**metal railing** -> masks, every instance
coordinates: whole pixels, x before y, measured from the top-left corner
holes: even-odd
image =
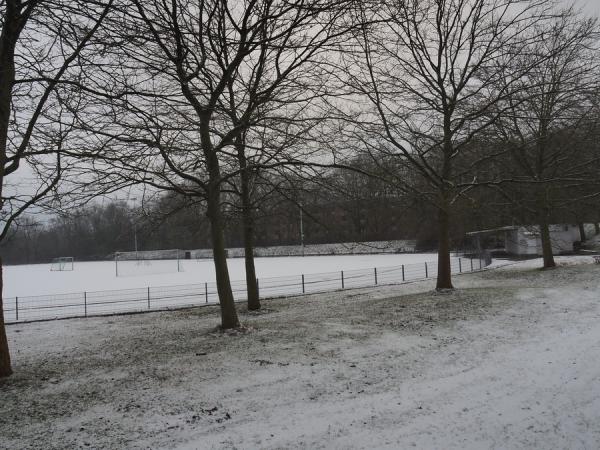
[[[3,298],[5,323],[10,324],[14,323],[77,317],[83,317],[149,311],[155,311],[218,304],[218,293],[214,281],[196,284],[116,290],[91,291],[64,294]],[[437,273],[437,262],[424,262],[377,268],[341,271],[257,279],[261,298],[267,298],[304,295],[346,289],[405,283],[435,277]],[[485,268],[492,260],[486,255],[478,258],[451,258],[451,268],[453,274],[478,271]],[[233,293],[237,302],[247,300],[245,280],[231,281]]]

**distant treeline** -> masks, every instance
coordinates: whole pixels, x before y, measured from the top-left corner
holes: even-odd
[[[301,215],[305,244],[313,244],[413,239],[417,240],[417,250],[434,250],[437,244],[437,227],[435,208],[422,199],[422,192],[394,190],[378,178],[347,170],[330,170],[321,179],[264,180],[255,184],[256,209],[255,244],[259,246],[292,245],[301,243]],[[58,214],[45,222],[34,216],[25,217],[0,247],[4,263],[12,264],[43,263],[59,256],[71,256],[78,260],[100,260],[110,258],[116,251],[134,251],[136,243],[139,250],[211,248],[209,223],[204,204],[170,193],[158,197],[140,207],[125,201],[97,203]],[[515,201],[492,191],[480,189],[454,203],[454,227],[451,236],[453,247],[463,247],[465,232],[505,225],[536,223],[529,208],[537,200],[527,188],[509,190]],[[227,247],[244,247],[238,195],[224,194],[225,235]],[[578,202],[576,210],[571,204],[553,210],[551,221],[555,223],[597,222],[600,216],[593,197],[588,204]],[[365,161],[356,161],[363,168]],[[280,187],[273,191],[274,184]]]
[[[278,190],[264,189],[256,182],[255,195],[261,199],[257,202],[255,234],[257,246],[286,245],[300,244],[301,239],[300,222],[301,218],[305,244],[404,239],[418,239],[422,246],[433,249],[436,231],[433,208],[420,205],[417,198],[393,191],[377,180],[357,173],[336,170],[329,173],[325,179],[305,181],[299,189],[297,179]],[[211,248],[209,223],[206,217],[205,205],[173,194],[167,194],[140,208],[124,201],[97,203],[59,214],[46,221],[34,216],[24,217],[1,247],[4,263],[15,264],[47,262],[58,256],[72,256],[79,260],[96,260],[110,258],[115,251],[133,251],[136,244],[141,251],[173,248],[188,249]],[[243,247],[242,223],[237,198],[234,194],[225,197],[224,208],[226,220],[225,235],[228,247]]]

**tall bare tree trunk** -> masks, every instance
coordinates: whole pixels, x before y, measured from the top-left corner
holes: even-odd
[[[243,139],[241,135],[236,141],[238,160],[241,171],[241,189],[242,211],[244,250],[246,280],[247,294],[247,304],[249,310],[259,310],[261,307],[255,268],[254,257],[254,223],[252,199],[251,200],[250,174],[248,170]]]
[[[244,215],[243,219],[244,237],[245,261],[246,280],[248,303],[248,310],[259,310],[261,306],[255,269],[254,258],[254,237],[253,218],[249,215]]]
[[[213,147],[210,134],[210,123],[211,113],[208,111],[201,115],[200,134],[202,147],[206,161],[206,167],[209,178],[206,195],[207,205],[207,216],[210,223],[213,252],[213,258],[221,316],[221,325],[222,329],[236,328],[240,326],[231,285],[227,263],[227,254],[225,245],[224,228],[221,206],[221,171],[218,156]],[[192,105],[196,100],[190,91],[183,92],[192,99]]]
[[[452,168],[452,157],[453,151],[451,125],[451,121],[452,113],[451,109],[446,109],[444,116],[444,137],[443,152],[444,156],[441,174],[442,182],[438,207],[438,268],[436,289],[453,289],[452,281],[450,255],[450,239],[449,235],[450,231],[450,193],[448,189],[447,180],[451,180]]]
[[[543,268],[551,268],[556,266],[552,248],[552,244],[549,227],[550,215],[551,209],[549,206],[549,190],[548,186],[544,186],[544,190],[539,192],[538,204],[541,208],[540,223],[539,227],[542,247],[543,264]],[[541,173],[541,169],[538,167],[538,173]],[[541,142],[545,142],[545,138],[544,140]],[[544,132],[543,136],[545,136]]]
[[[230,279],[227,264],[227,256],[225,246],[224,231],[220,200],[220,186],[212,184],[209,189],[207,205],[207,216],[210,221],[214,263],[221,316],[221,325],[223,329],[236,328],[240,326],[230,282]]]
[[[436,289],[453,289],[451,278],[450,245],[449,230],[449,222],[450,224],[447,201],[438,207],[438,268]]]
[[[9,377],[12,373],[11,363],[7,337],[5,330],[3,304],[3,272],[2,261],[0,257],[0,378]]]
[[[7,155],[8,130],[11,112],[11,103],[12,93],[15,77],[14,54],[16,43],[21,31],[22,22],[26,17],[20,15],[20,2],[10,1],[6,2],[6,8],[2,31],[0,35],[0,199],[2,198],[2,188],[4,184],[4,171]],[[4,321],[3,298],[2,262],[0,258],[0,378],[12,375],[10,356]],[[0,209],[3,205],[3,201],[0,201]]]
[[[540,225],[540,232],[542,247],[543,264],[543,268],[551,268],[556,266],[554,259],[552,248],[552,245],[548,223],[544,220]]]

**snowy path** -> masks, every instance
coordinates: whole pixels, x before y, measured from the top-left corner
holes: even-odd
[[[598,448],[600,432],[600,267],[592,264],[567,265],[544,273],[531,268],[534,262],[456,278],[457,292],[434,295],[431,282],[268,301],[264,314],[241,314],[252,332],[224,335],[214,331],[216,311],[206,308],[201,310],[20,325],[8,329],[15,356],[17,375],[0,388],[0,437],[0,448],[62,448],[90,445],[95,448],[447,448],[466,449],[497,448]],[[561,263],[587,260],[560,258]]]

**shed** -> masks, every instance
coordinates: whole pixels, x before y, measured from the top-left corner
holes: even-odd
[[[541,236],[538,225],[514,225],[466,233],[468,238],[472,240],[473,244],[477,250],[488,248],[503,250],[508,254],[521,256],[530,255],[534,256],[542,254]],[[576,225],[568,224],[553,224],[549,226],[552,249],[555,254],[568,253],[574,251],[574,243],[580,241],[579,229]]]

